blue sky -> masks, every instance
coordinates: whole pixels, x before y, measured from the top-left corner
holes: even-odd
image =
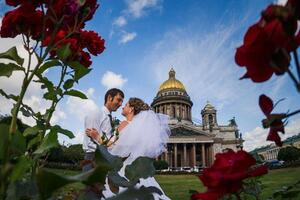
[[[126,97],[138,96],[150,104],[156,94],[160,84],[168,78],[168,72],[172,66],[176,72],[176,76],[184,85],[194,104],[192,116],[198,122],[201,118],[201,110],[209,100],[218,110],[218,123],[224,125],[228,124],[228,120],[235,116],[238,126],[244,137],[246,150],[250,150],[261,145],[270,144],[264,140],[268,131],[261,128],[261,120],[263,116],[258,106],[258,96],[263,93],[271,97],[275,101],[283,98],[287,98],[276,107],[277,112],[293,111],[299,108],[299,96],[288,76],[274,77],[266,83],[255,84],[248,80],[237,80],[245,73],[245,69],[237,66],[234,61],[235,48],[242,44],[243,37],[248,27],[259,19],[260,13],[266,6],[275,1],[269,0],[178,0],[103,0],[93,19],[87,24],[86,28],[98,32],[106,41],[106,50],[99,57],[93,57],[93,70],[87,77],[83,78],[76,87],[88,94],[89,100],[84,101],[68,97],[60,104],[53,121],[73,131],[77,138],[71,141],[61,136],[60,140],[66,143],[77,143],[81,141],[83,130],[83,117],[91,111],[103,105],[103,97],[107,88],[116,86],[124,90]],[[41,98],[42,94],[37,85],[32,85],[25,100],[37,110],[44,110],[46,105]],[[13,80],[19,79],[21,75],[15,74],[10,80],[0,78],[0,87],[15,93],[18,89],[18,82]],[[286,137],[300,132],[300,116],[295,116],[289,120]],[[0,39],[0,50],[3,51],[12,45],[16,45],[21,48],[20,41],[17,37],[16,40]],[[1,97],[0,102],[2,114],[9,112],[9,103]],[[1,0],[0,6],[0,18],[7,9]],[[57,74],[55,70],[47,72],[47,76],[56,79]],[[114,115],[122,118],[119,112]],[[22,118],[26,121],[30,119]]]

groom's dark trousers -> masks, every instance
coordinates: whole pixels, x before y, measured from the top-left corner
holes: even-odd
[[[86,152],[84,156],[84,160],[82,164],[82,171],[85,172],[86,172],[94,168],[95,167],[94,165],[94,161],[95,153],[93,152]]]

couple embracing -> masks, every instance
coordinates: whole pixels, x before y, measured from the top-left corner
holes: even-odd
[[[170,134],[170,130],[168,126],[169,116],[156,113],[142,100],[134,97],[129,99],[128,101],[122,109],[122,115],[126,118],[118,125],[117,130],[120,136],[112,135],[112,117],[111,113],[117,111],[118,108],[122,106],[124,94],[120,89],[114,88],[106,92],[104,100],[104,106],[98,111],[89,114],[85,119],[85,134],[83,142],[83,149],[85,153],[85,164],[83,167],[83,171],[91,170],[93,166],[94,153],[97,147],[95,143],[102,144],[106,144],[110,153],[117,156],[126,158],[120,171],[119,170],[119,175],[125,178],[125,167],[133,162],[137,158],[141,156],[153,158],[157,157],[165,150]],[[153,196],[155,200],[170,200],[164,193],[159,185],[153,177],[144,179],[141,178],[136,186],[138,188],[142,186],[148,187],[153,186],[161,190],[162,195],[155,193]],[[111,197],[115,195],[109,188],[108,184],[105,184],[105,188],[102,193],[104,199]],[[109,141],[105,141],[105,137],[103,137],[103,133],[105,133],[106,138],[110,138]],[[120,188],[119,193],[127,189],[125,188]]]

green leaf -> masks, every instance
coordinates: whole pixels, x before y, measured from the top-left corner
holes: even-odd
[[[42,135],[38,135],[32,139],[28,142],[27,149],[30,149],[34,146],[38,144],[42,141]]]
[[[33,135],[36,135],[38,133],[39,129],[37,126],[33,126],[35,127],[30,127],[26,128],[24,132],[23,133],[23,134],[25,137]]]
[[[25,156],[21,156],[18,160],[17,164],[14,166],[13,171],[10,178],[11,178],[12,183],[13,182],[23,177],[24,177],[24,175],[30,168],[31,164],[32,164],[30,159],[29,158]]]
[[[0,143],[0,160],[4,160],[2,159],[5,158],[6,154],[5,156],[6,152],[5,151],[8,144],[9,136],[9,126],[6,124],[0,124],[0,138],[1,136]]]
[[[92,69],[89,69],[85,67],[77,61],[72,61],[74,62],[68,62],[67,64],[72,68],[75,70],[75,78],[74,76],[75,81],[77,81],[81,78],[89,73]]]
[[[74,182],[74,181],[54,173],[48,170],[44,169],[40,169],[37,175],[37,182],[41,197],[41,199],[46,199],[51,196],[52,193],[59,188],[64,186],[70,183]]]
[[[16,101],[18,101],[19,98],[20,97],[12,94],[6,94],[1,88],[0,90],[0,94],[6,98],[8,99],[12,99]]]
[[[115,187],[132,187],[137,184],[138,180],[129,182],[127,179],[119,175],[118,172],[114,171],[112,171],[108,173],[108,177],[112,182]]]
[[[134,200],[132,199],[141,200],[154,200],[153,194],[156,193],[160,195],[162,195],[162,193],[160,189],[152,186],[150,187],[145,187],[143,186],[139,188],[130,188],[116,196],[106,199],[109,200]]]
[[[105,183],[106,175],[109,169],[110,169],[107,165],[101,164],[96,167],[96,168],[91,170],[87,172],[85,172],[75,176],[62,176],[45,169],[40,169],[37,176],[37,180],[40,193],[42,197],[42,199],[46,199],[51,196],[53,192],[61,187],[65,186],[67,184],[75,182],[81,182],[88,185],[92,185],[96,183],[100,183],[104,184]]]
[[[24,136],[17,130],[13,135],[12,133],[12,139],[10,147],[11,147],[11,151],[13,152],[11,152],[14,156],[14,154],[21,155],[25,153],[26,151],[26,140]]]
[[[87,96],[83,93],[81,91],[75,90],[68,90],[70,91],[66,91],[65,94],[71,96],[78,97],[82,99],[87,99]]]
[[[153,164],[153,159],[148,157],[139,157],[130,165],[126,166],[125,171],[125,176],[130,180],[135,180],[141,178],[146,178],[154,176],[155,172],[155,168]]]
[[[61,64],[58,59],[54,59],[49,61],[48,61],[44,63],[44,64],[40,66],[36,73],[42,74],[44,71],[52,67],[59,66],[61,66]]]
[[[17,71],[19,70],[24,71],[24,68],[20,66],[13,63],[6,64],[2,63],[0,63],[0,76],[4,76],[9,77],[11,76],[13,71]]]
[[[25,117],[29,117],[32,116],[32,113],[23,106],[19,108],[21,109],[20,110]]]
[[[104,185],[107,173],[111,169],[108,165],[104,164],[98,164],[96,168],[94,170],[90,170],[93,171],[89,173],[87,177],[85,174],[82,176],[75,176],[76,179],[78,179],[82,180],[83,183],[88,185],[92,185],[96,183],[102,183]]]
[[[43,96],[43,98],[45,98],[47,100],[57,100],[57,97],[54,91],[50,91],[46,92]]]
[[[18,64],[22,66],[24,61],[24,59],[19,56],[16,48],[17,47],[13,47],[7,51],[3,53],[0,53],[0,58],[2,58],[12,60],[16,62]]]
[[[38,74],[37,75],[39,79],[38,83],[39,82],[44,84],[43,86],[42,84],[42,89],[47,88],[49,92],[54,91],[54,84],[45,77],[41,76],[43,75]]]
[[[74,80],[70,79],[68,79],[68,80],[64,82],[63,88],[66,90],[71,88],[72,86],[73,88]]]
[[[57,132],[54,130],[50,130],[49,134],[46,135],[42,142],[42,143],[34,153],[35,154],[42,154],[51,149],[51,148],[58,147],[59,145],[58,141]]]
[[[95,154],[95,160],[96,164],[104,162],[108,163],[109,165],[113,167],[114,171],[118,171],[122,168],[123,164],[123,161],[121,157],[115,156],[109,153],[106,146],[101,145],[97,145],[97,148]]]
[[[17,200],[15,199],[22,200],[28,199],[35,200],[39,199],[38,196],[38,190],[37,185],[34,179],[21,179],[23,180],[18,180],[14,182],[9,184],[7,191],[7,195],[6,200]]]
[[[69,48],[70,44],[66,44],[68,45],[65,45],[57,50],[56,52],[58,56],[61,60],[66,60],[71,54],[72,53],[70,47]]]
[[[70,131],[66,129],[61,128],[59,125],[56,125],[54,126],[50,129],[54,129],[56,132],[61,133],[67,136],[71,139],[75,137],[73,133]]]

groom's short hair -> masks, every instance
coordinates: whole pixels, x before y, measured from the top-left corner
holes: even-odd
[[[109,95],[110,96],[113,98],[119,94],[120,94],[121,97],[124,98],[124,95],[123,91],[117,88],[114,88],[110,89],[106,92],[104,102],[106,103]]]

